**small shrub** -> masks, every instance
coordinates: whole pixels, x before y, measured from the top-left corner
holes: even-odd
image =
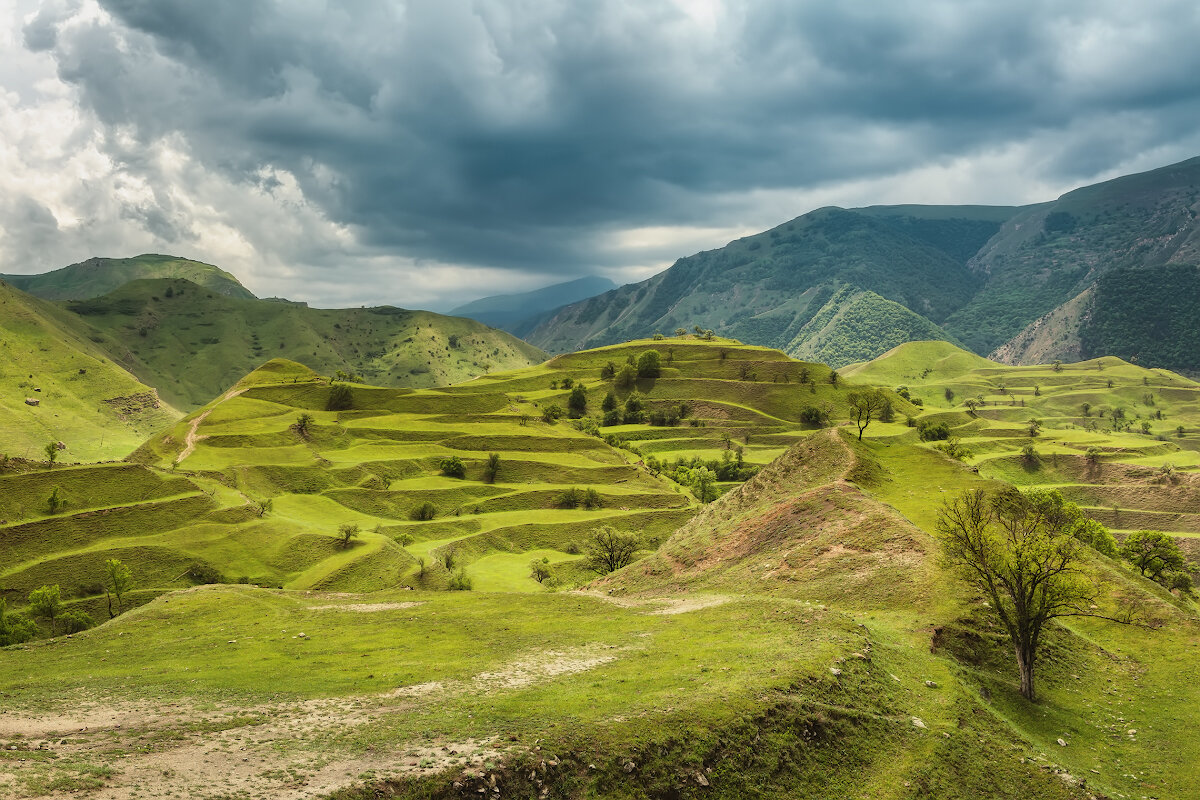
[[[326,410],[331,411],[337,411],[351,409],[353,406],[353,393],[350,387],[342,383],[335,383],[331,385],[326,404]]]
[[[555,501],[555,506],[559,508],[568,509],[575,509],[584,502],[585,493],[576,487],[572,487],[559,494]]]
[[[948,439],[950,435],[950,430],[948,425],[943,422],[937,422],[925,421],[918,424],[918,435],[921,441],[942,441]]]
[[[460,479],[465,478],[465,464],[459,456],[451,456],[442,460],[439,464],[442,476]]]
[[[410,518],[415,521],[427,521],[432,520],[436,517],[437,509],[433,502],[425,501],[412,510]]]
[[[64,633],[71,634],[80,632],[86,630],[95,626],[95,621],[90,615],[83,611],[79,610],[70,610],[65,612],[59,617]]]
[[[555,404],[550,404],[543,409],[542,414],[542,421],[548,424],[555,424],[563,415],[563,409],[559,406]]]
[[[193,562],[184,574],[197,585],[202,585],[215,584],[224,582],[223,575],[213,566],[204,562]]]
[[[454,591],[468,591],[472,590],[473,584],[472,580],[467,574],[464,567],[459,567],[451,576],[448,586],[449,590]]]

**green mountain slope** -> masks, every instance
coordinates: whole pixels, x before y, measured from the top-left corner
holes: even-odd
[[[900,304],[885,299],[874,293],[845,287],[837,291],[797,334],[784,349],[797,358],[825,363],[837,368],[856,362],[871,359],[905,342],[930,339],[951,339],[941,328]]]
[[[938,323],[971,300],[981,280],[965,268],[966,254],[983,245],[1013,209],[902,206],[859,210],[819,209],[764,233],[738,240],[723,248],[682,259],[662,274],[565,308],[530,334],[528,340],[550,351],[562,351],[699,325],[732,337],[798,354],[811,337],[799,336],[843,287],[870,292],[907,308],[929,322],[910,325],[926,338]],[[846,352],[877,354],[893,346],[893,342],[851,344]],[[820,326],[808,330],[814,337]],[[815,344],[804,353],[818,351]]]
[[[136,257],[119,259],[95,258],[46,273],[31,275],[0,275],[0,279],[4,279],[17,288],[39,297],[51,300],[83,300],[107,294],[133,280],[175,278],[188,280],[215,293],[240,298],[254,298],[253,294],[240,284],[234,276],[212,265],[167,255],[144,254]]]
[[[969,261],[973,272],[987,279],[977,296],[945,321],[945,328],[978,353],[989,353],[1020,334],[1024,327],[1079,295],[1102,275],[1114,269],[1140,269],[1200,263],[1200,158],[1074,190],[1053,202],[1028,207],[1005,223],[1001,231]],[[1167,277],[1165,273],[1147,272],[1142,277],[1148,287]],[[1070,340],[1060,334],[1066,346],[1040,355],[1069,356]],[[1080,314],[1071,314],[1063,325],[1068,333],[1079,323]],[[1007,357],[1016,363],[1029,363],[1023,352],[1012,352]],[[1125,297],[1104,297],[1103,303],[1121,305]]]
[[[1019,208],[967,206],[876,206],[858,209],[820,209],[767,232],[677,261],[670,269],[649,279],[564,308],[526,337],[548,351],[561,351],[698,325],[751,343],[780,348],[798,357],[828,359],[830,363],[874,357],[902,339],[945,338],[980,354],[1014,365],[1083,359],[1118,353],[1171,369],[1196,370],[1190,337],[1172,333],[1187,327],[1193,288],[1184,268],[1200,265],[1200,157],[1166,167],[1073,190],[1054,201]],[[828,305],[854,303],[857,322],[830,336],[820,335],[821,318],[835,314]],[[882,302],[864,308],[857,292],[865,291],[906,308],[914,317]],[[838,339],[839,347],[821,345],[823,339]],[[873,329],[892,333],[875,340]]]
[[[140,382],[113,361],[91,337],[103,339],[97,331],[90,331],[61,309],[23,293],[0,280],[0,456],[45,460],[44,445],[61,440],[67,447],[59,457],[63,463],[123,457],[150,434],[173,423],[180,413],[161,401],[153,388]]]
[[[289,358],[328,376],[342,370],[381,385],[430,386],[459,382],[494,369],[510,369],[540,362],[546,354],[510,335],[471,320],[387,306],[344,310],[314,309],[300,303],[233,297],[206,289],[182,279],[136,280],[102,297],[66,303],[65,307],[105,335],[103,343],[113,358],[177,406],[188,409],[200,406],[270,358]]]

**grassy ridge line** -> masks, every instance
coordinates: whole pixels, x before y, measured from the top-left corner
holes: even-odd
[[[273,357],[302,363],[326,376],[342,370],[383,386],[431,386],[455,383],[494,369],[512,369],[541,361],[546,354],[508,334],[471,320],[389,307],[332,310],[309,308],[303,304],[229,296],[182,279],[134,280],[100,297],[67,303],[65,307],[103,334],[102,346],[120,363],[180,408],[193,409],[203,404]]]

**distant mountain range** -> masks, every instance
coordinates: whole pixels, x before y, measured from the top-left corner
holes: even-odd
[[[1148,365],[1200,371],[1200,334],[1193,323],[1200,309],[1197,268],[1200,263],[1200,160],[1194,160],[1076,190],[1053,202],[1021,207],[907,205],[819,209],[777,227],[683,259],[656,276],[565,307],[528,334],[527,340],[548,351],[561,352],[696,326],[837,366],[874,357],[905,341],[937,338],[962,344],[977,353],[1014,364],[1115,355]]]
[[[447,313],[453,316],[467,317],[507,331],[523,338],[562,306],[600,294],[616,287],[615,283],[607,278],[596,276],[588,276],[579,279],[553,285],[525,293],[507,294],[486,297],[457,307]]]

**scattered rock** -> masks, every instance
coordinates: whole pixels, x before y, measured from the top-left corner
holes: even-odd
[[[1067,746],[1067,742],[1062,738],[1058,738],[1057,741],[1058,745],[1063,747]]]
[[[913,726],[922,729],[927,729],[927,726],[921,718],[916,717],[912,717],[911,719]]]
[[[623,769],[626,774],[633,772],[636,767],[633,761],[626,761],[623,766]]]
[[[702,773],[697,773],[695,776],[695,780],[697,784],[704,787],[708,787],[710,784],[708,778]]]
[[[830,667],[830,673],[836,677],[842,675],[842,669]]]
[[[938,684],[934,681],[930,680],[927,680],[923,682],[927,687],[932,688],[938,688]]]

